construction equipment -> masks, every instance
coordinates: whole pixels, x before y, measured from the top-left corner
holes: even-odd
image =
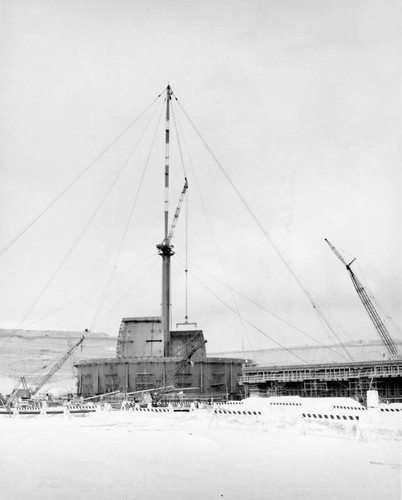
[[[364,287],[351,268],[351,266],[356,259],[354,258],[351,262],[347,263],[337,249],[330,243],[328,239],[324,239],[331,249],[338,258],[345,266],[349,274],[355,289],[373,324],[375,328],[386,348],[392,360],[399,358],[399,353],[398,348],[392,339],[385,325],[381,319],[369,295]]]
[[[86,336],[82,335],[78,342],[67,351],[60,360],[55,363],[52,367],[49,372],[46,373],[40,381],[31,392],[31,396],[34,396],[51,378],[63,365],[78,347],[83,343]]]
[[[172,382],[174,383],[177,376],[181,374],[189,363],[191,363],[191,359],[195,352],[204,346],[207,341],[208,340],[204,340],[197,345],[193,346],[189,351],[186,356],[175,365],[171,370],[166,373],[166,379],[167,383]],[[166,394],[172,390],[172,384],[158,389],[154,392],[153,397],[153,404],[156,405],[163,397]]]
[[[187,191],[188,185],[187,178],[185,178],[185,183],[180,196],[178,205],[175,212],[170,230],[168,233],[168,213],[167,209],[168,205],[167,197],[165,201],[165,236],[161,244],[157,245],[158,252],[162,259],[162,327],[165,343],[165,356],[169,356],[170,342],[170,260],[172,255],[174,255],[173,246],[171,243],[174,233],[186,191]],[[168,165],[165,166],[167,170],[165,175],[166,197],[168,196]],[[167,128],[166,133],[168,138],[168,116],[169,112],[167,110]],[[169,101],[170,89],[168,86],[168,97],[167,104]],[[168,161],[168,152],[166,154],[166,161]],[[168,142],[166,146],[168,150]]]
[[[185,183],[180,195],[179,201],[175,211],[171,226],[167,238],[163,243],[166,244],[170,245],[173,237],[179,216],[182,205],[184,200],[185,194],[188,188],[188,182],[186,177],[185,179]]]
[[[31,393],[28,387],[25,377],[21,376],[23,377],[20,377],[17,383],[13,389],[10,395],[10,399],[18,398],[27,399],[29,398]],[[19,387],[22,385],[22,388]]]

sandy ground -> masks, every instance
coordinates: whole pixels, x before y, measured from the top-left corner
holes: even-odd
[[[111,412],[79,417],[54,416],[10,418],[2,415],[0,427],[1,450],[0,461],[1,485],[1,498],[5,500],[24,499],[142,499],[266,499],[275,500],[302,499],[401,500],[401,441],[371,437],[367,442],[351,437],[299,432],[295,427],[272,429],[254,421],[242,422],[215,417],[205,413],[148,415],[129,412]]]

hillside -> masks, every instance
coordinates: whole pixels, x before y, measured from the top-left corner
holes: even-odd
[[[286,349],[274,348],[252,351],[228,351],[216,353],[211,353],[208,355],[215,356],[245,358],[253,361],[262,366],[273,365],[294,365],[303,364],[303,360],[309,364],[349,362],[351,357],[352,361],[382,360],[388,359],[387,351],[381,341],[373,340],[375,341],[360,341],[348,342],[341,345],[337,344],[326,346],[293,346]],[[402,342],[398,341],[396,343],[401,353],[402,351]]]
[[[0,329],[0,392],[7,392],[11,386],[23,375],[29,384],[36,384],[51,368],[82,336],[82,332],[23,330],[12,330]],[[66,362],[60,370],[52,378],[51,385],[56,386],[61,385],[75,388],[74,365],[75,360],[108,357],[114,357],[116,350],[116,338],[100,333],[91,333]]]

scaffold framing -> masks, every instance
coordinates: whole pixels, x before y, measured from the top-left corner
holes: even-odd
[[[244,365],[239,383],[247,388],[249,393],[257,392],[269,395],[333,396],[349,396],[364,400],[366,391],[370,388],[378,389],[381,397],[394,400],[402,400],[402,360],[388,360],[386,361],[376,361],[324,364],[262,367],[254,365]]]

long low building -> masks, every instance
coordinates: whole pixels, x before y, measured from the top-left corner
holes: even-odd
[[[244,365],[242,375],[239,380],[240,384],[244,386],[247,394],[258,393],[268,395],[295,395],[313,397],[337,396],[352,397],[365,402],[366,392],[370,389],[377,389],[381,398],[390,401],[402,401],[402,359],[396,360],[352,362],[344,363],[333,363],[293,365],[259,366],[254,364]]]

